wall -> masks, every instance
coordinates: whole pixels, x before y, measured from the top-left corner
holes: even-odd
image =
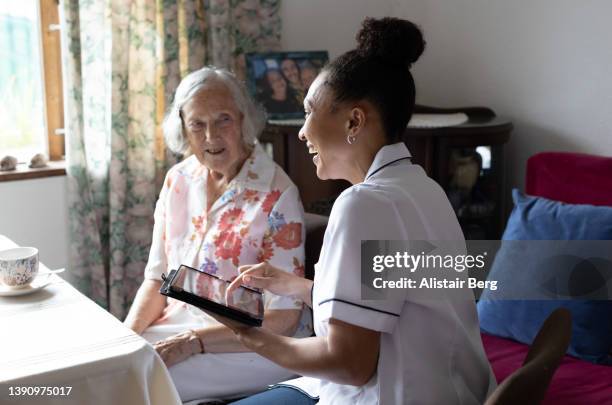
[[[311,1],[283,0],[283,49],[328,49],[332,57],[355,46],[354,37],[363,17],[390,15],[411,19],[423,28],[428,45],[425,53],[414,69],[419,103],[441,106],[483,105],[512,120],[516,127],[508,147],[509,177],[512,185],[522,187],[526,159],[532,154],[546,150],[560,150],[612,155],[612,49],[608,42],[611,34],[609,18],[612,13],[612,2],[601,0],[578,2],[570,0],[540,0],[536,2],[496,0],[388,0],[372,1],[358,0]]]
[[[523,187],[525,160],[536,152],[549,150],[572,151],[606,155],[612,155],[612,48],[609,43],[612,32],[609,21],[612,10],[612,3],[604,0],[577,2],[569,0],[540,0],[536,2],[495,0],[428,0],[424,14],[420,16],[428,44],[427,51],[415,66],[415,76],[418,86],[418,102],[443,106],[484,105],[513,120],[515,128],[508,150],[511,185]],[[410,18],[412,1],[393,0],[392,11],[395,15]]]
[[[302,50],[326,50],[330,52],[330,57],[334,57],[355,46],[355,35],[361,22],[365,16],[381,17],[387,15],[391,12],[391,3],[387,0],[374,1],[370,0],[282,0],[281,15],[283,23],[282,36],[282,48],[287,51]]]
[[[66,181],[64,176],[46,178],[5,182],[0,182],[0,233],[8,237],[21,246],[33,246],[39,248],[40,260],[50,268],[57,268],[66,267],[68,230],[67,223]]]

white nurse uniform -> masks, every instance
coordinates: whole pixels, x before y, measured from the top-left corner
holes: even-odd
[[[444,192],[439,185],[429,178],[420,166],[411,164],[409,151],[403,143],[385,146],[377,153],[364,182],[353,186],[343,192],[333,206],[319,261],[315,267],[315,278],[313,292],[313,310],[316,334],[321,337],[328,334],[328,320],[332,318],[365,328],[381,332],[380,349],[377,371],[368,383],[360,387],[344,385],[307,378],[294,379],[292,383],[315,397],[319,396],[321,405],[334,404],[370,405],[375,404],[482,404],[496,384],[481,341],[475,304],[467,289],[455,291],[453,298],[423,299],[407,290],[403,300],[365,300],[361,298],[360,250],[361,240],[407,240],[462,241],[463,235],[456,217]]]

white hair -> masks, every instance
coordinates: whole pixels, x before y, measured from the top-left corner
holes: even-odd
[[[205,86],[208,80],[217,79],[224,83],[230,91],[237,108],[243,115],[241,131],[242,139],[246,145],[253,146],[266,125],[266,115],[263,109],[257,105],[249,95],[244,85],[228,70],[211,66],[206,66],[185,76],[176,89],[173,102],[166,114],[162,126],[167,147],[172,151],[183,155],[189,153],[189,143],[183,132],[184,127],[181,116],[181,111],[184,105],[201,89]]]

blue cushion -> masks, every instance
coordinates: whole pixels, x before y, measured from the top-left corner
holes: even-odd
[[[612,240],[612,207],[577,204],[568,204],[539,197],[524,195],[518,189],[514,189],[512,194],[515,207],[509,219],[502,240]]]
[[[514,243],[503,243],[495,259],[488,279],[497,280],[500,287],[497,291],[485,290],[478,303],[478,312],[482,331],[494,335],[513,339],[526,344],[531,344],[543,322],[553,310],[559,307],[567,307],[572,313],[572,338],[567,353],[588,361],[601,364],[612,364],[610,353],[612,346],[612,300],[546,300],[547,295],[537,296],[539,290],[534,287],[534,279],[548,273],[560,273],[558,263],[543,261],[538,243],[527,243],[521,245]],[[575,205],[524,195],[515,189],[513,193],[514,207],[502,239],[531,241],[540,240],[612,240],[612,207],[599,207],[588,205]],[[526,300],[504,299],[504,294],[513,298],[529,296]],[[526,263],[536,263],[531,269]]]

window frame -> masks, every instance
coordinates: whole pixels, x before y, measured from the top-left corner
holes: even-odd
[[[44,168],[30,168],[25,164],[18,164],[16,170],[0,172],[0,183],[8,181],[24,180],[66,175],[64,127],[64,102],[61,53],[61,29],[59,17],[59,0],[38,0],[39,41],[41,49],[41,65],[44,99],[44,118],[49,157],[50,163]]]
[[[42,66],[45,103],[45,118],[49,156],[49,160],[54,161],[64,160],[65,152],[64,127],[64,107],[61,53],[61,29],[59,17],[59,0],[38,0]]]

